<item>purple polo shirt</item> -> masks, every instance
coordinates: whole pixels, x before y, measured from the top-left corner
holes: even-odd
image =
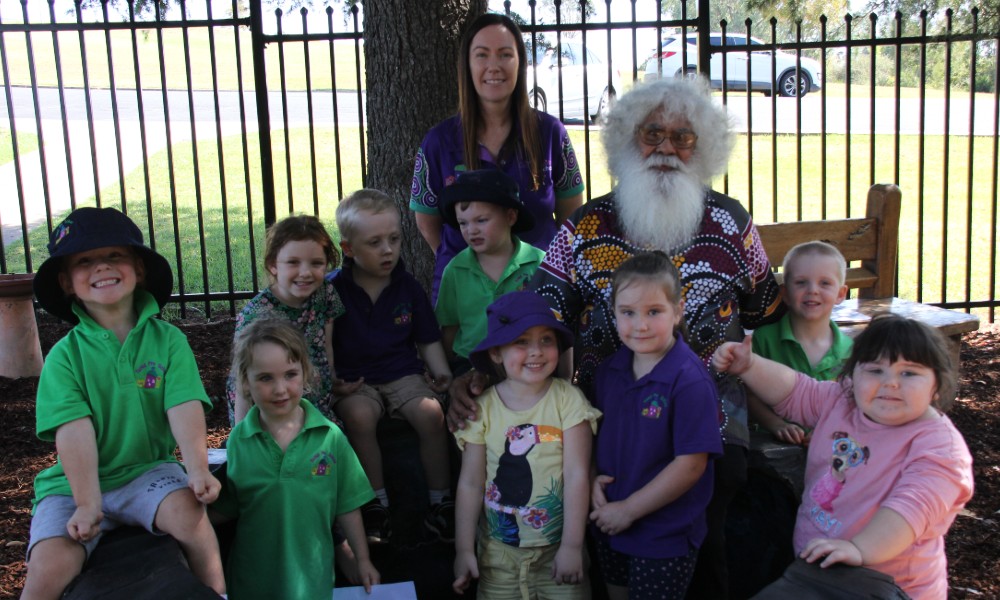
[[[378,384],[392,382],[405,376],[424,373],[425,365],[418,353],[416,345],[433,343],[441,339],[440,330],[431,305],[424,290],[413,276],[407,273],[401,260],[392,271],[390,282],[373,304],[367,293],[353,280],[353,261],[345,257],[343,267],[330,277],[347,311],[334,321],[333,340],[336,373],[342,380],[353,381],[363,377],[367,383]]]
[[[584,191],[584,184],[575,153],[566,130],[560,121],[550,115],[533,111],[537,116],[543,171],[538,189],[533,189],[530,168],[519,148],[510,155],[500,157],[498,165],[485,147],[480,146],[481,169],[498,168],[517,182],[523,203],[534,217],[535,227],[531,230],[517,234],[520,239],[542,250],[547,249],[557,230],[554,214],[558,199],[574,196]],[[411,188],[410,209],[418,212],[434,215],[439,215],[439,197],[442,190],[454,181],[458,173],[466,170],[461,122],[458,116],[453,116],[432,128],[426,135],[417,152]],[[432,290],[435,297],[443,270],[451,258],[467,246],[458,229],[444,225],[441,234],[441,244],[436,252],[435,272]]]
[[[632,372],[633,352],[624,346],[602,363],[596,373],[594,406],[605,413],[597,435],[595,453],[598,472],[616,478],[605,490],[608,501],[623,500],[650,482],[678,455],[704,453],[721,457],[722,449],[719,408],[716,387],[704,364],[682,339],[678,339],[674,346],[649,374],[636,381]],[[594,534],[611,545],[612,549],[631,556],[659,559],[686,555],[690,547],[700,547],[706,533],[705,511],[713,491],[713,466],[710,460],[706,471],[693,487],[673,502],[634,522],[630,528],[617,535],[609,536],[592,527]]]

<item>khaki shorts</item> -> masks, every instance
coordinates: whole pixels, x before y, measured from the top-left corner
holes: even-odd
[[[502,600],[521,600],[553,598],[587,600],[591,597],[590,581],[587,575],[589,568],[589,560],[584,548],[583,565],[584,578],[579,584],[557,584],[552,578],[552,569],[559,544],[537,547],[514,547],[484,535],[478,541],[478,564],[480,575],[477,590],[477,598],[486,598]]]
[[[336,411],[337,404],[347,398],[363,397],[377,406],[381,416],[387,415],[392,418],[404,419],[399,410],[407,403],[416,399],[430,398],[441,401],[427,383],[422,375],[410,375],[387,383],[379,384],[363,384],[361,388],[349,396],[343,396],[335,399],[332,408]]]

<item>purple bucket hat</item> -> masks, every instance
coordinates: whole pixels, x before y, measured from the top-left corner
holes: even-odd
[[[556,334],[562,351],[573,346],[574,337],[572,332],[557,318],[546,300],[533,291],[518,291],[505,294],[487,307],[488,334],[470,354],[469,358],[475,368],[481,372],[490,373],[494,371],[494,364],[489,355],[489,349],[511,343],[530,328],[537,326],[550,327]]]
[[[72,310],[73,301],[64,291],[59,281],[59,274],[62,270],[64,257],[100,248],[115,246],[131,247],[144,264],[144,275],[142,287],[153,295],[161,309],[168,301],[173,289],[173,275],[169,264],[165,258],[145,245],[141,231],[130,218],[114,208],[83,207],[73,211],[52,231],[48,245],[50,257],[43,262],[36,272],[33,282],[34,293],[40,306],[48,312],[75,325],[79,320]]]

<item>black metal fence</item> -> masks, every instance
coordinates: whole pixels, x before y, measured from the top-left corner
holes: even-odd
[[[318,214],[332,230],[335,202],[366,181],[363,40],[358,10],[261,11],[255,1],[248,12],[238,0],[181,2],[168,13],[118,14],[105,1],[93,10],[77,0],[69,13],[57,13],[53,2],[26,0],[16,16],[0,11],[0,60],[5,94],[0,123],[12,135],[0,141],[1,272],[30,272],[44,259],[47,234],[69,208],[89,204],[117,206],[139,221],[152,245],[174,263],[180,314],[231,314],[263,285],[258,262],[265,224],[293,211]],[[605,109],[639,79],[687,74],[690,64],[711,77],[740,134],[729,173],[714,186],[744,201],[757,222],[856,216],[864,211],[865,190],[873,182],[897,182],[904,192],[898,295],[973,312],[992,322],[997,305],[998,94],[1000,38],[979,32],[975,12],[956,29],[951,11],[940,17],[894,15],[887,25],[875,17],[823,19],[811,26],[770,21],[709,24],[707,0],[682,5],[680,19],[657,13],[643,19],[632,0],[605,0],[605,14],[543,15],[532,1],[523,28],[532,50],[531,87],[536,104],[567,122],[584,172],[588,199],[611,189],[597,135]]]

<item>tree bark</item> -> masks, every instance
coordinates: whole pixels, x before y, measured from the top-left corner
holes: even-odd
[[[364,23],[367,96],[366,103],[367,124],[368,186],[383,191],[395,199],[403,216],[403,260],[425,288],[429,289],[434,263],[433,255],[416,227],[412,212],[408,208],[415,154],[424,135],[432,126],[457,111],[456,58],[462,32],[468,22],[486,11],[488,0],[370,0],[364,4]]]

